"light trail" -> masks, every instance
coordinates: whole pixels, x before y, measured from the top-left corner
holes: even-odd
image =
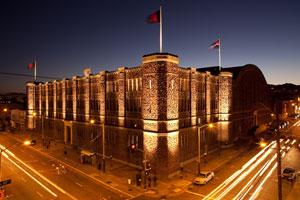
[[[230,191],[247,176],[263,161],[266,159],[273,150],[272,149],[268,149],[268,151],[260,158],[253,164],[252,164],[250,168],[249,168],[242,174],[233,182],[231,183],[229,187],[225,188],[227,189],[225,190],[219,195],[214,199],[218,199],[217,200],[222,198]]]
[[[259,179],[258,178],[263,176],[272,163],[274,162],[277,157],[277,154],[276,154],[254,175],[251,179],[243,188],[234,198],[234,200],[240,199],[238,200],[240,200],[244,198],[254,186],[254,180],[259,181]],[[286,148],[284,145],[281,149],[281,153],[283,154],[281,156],[282,158],[287,154],[282,150]],[[258,188],[255,190],[259,192],[259,189]],[[287,148],[288,149],[291,147],[289,146]],[[265,182],[266,177],[264,180],[263,182]],[[249,185],[252,184],[251,186]],[[260,185],[262,185],[261,183]]]
[[[273,148],[277,146],[276,145],[275,140],[262,150],[255,156],[252,158],[238,170],[221,184],[203,199],[214,199],[219,200],[223,198],[246,177],[253,171],[257,168],[259,164],[265,162],[263,165],[247,183],[234,198],[235,200],[239,199],[243,199],[248,192],[254,188],[254,184],[252,183],[257,183],[264,175],[271,166],[273,162],[274,162],[276,158],[276,154],[270,158],[266,160],[267,157],[273,152]],[[295,142],[290,140],[287,140],[284,142],[282,138],[280,141],[285,143],[281,149],[282,157],[284,157],[286,153],[282,149],[286,149],[287,152]]]
[[[291,126],[300,126],[300,120],[298,121]]]
[[[234,200],[241,199],[243,199],[249,191],[253,188],[253,184],[252,184],[260,175],[261,177],[268,168],[274,160],[274,157],[266,163],[264,165],[251,179],[243,188],[234,198]],[[250,186],[251,183],[252,185]],[[276,159],[276,156],[275,157]]]
[[[69,197],[74,200],[77,200],[77,198],[76,198],[67,192],[44,176],[37,171],[36,170],[25,163],[2,145],[0,143],[0,147],[3,151],[5,148],[5,152],[9,155],[11,156],[24,166],[29,169],[42,179],[54,187],[61,192]],[[43,187],[44,185],[35,178],[28,172],[23,168],[15,162],[8,156],[7,158],[13,163],[20,169],[29,176],[42,186],[43,188],[48,187]],[[49,190],[52,192],[50,192],[53,196],[57,197],[57,195],[48,188],[47,191]],[[54,194],[56,195],[53,195]]]
[[[263,149],[257,154],[253,157],[246,163],[244,164],[240,170],[238,170],[221,184],[216,188],[202,200],[210,199],[214,199],[216,198],[212,198],[223,189],[231,182],[236,178],[245,170],[256,161],[258,157],[259,157],[263,154],[265,155],[262,157],[266,157],[268,154],[265,152],[269,152],[270,149],[269,148],[274,146],[275,145],[276,145],[275,141],[273,141]]]
[[[262,188],[262,187],[266,181],[271,175],[273,173],[277,166],[277,163],[275,163],[272,168],[267,175],[263,180],[252,194],[249,200],[253,200],[256,199],[256,198],[261,190]],[[284,151],[281,157],[284,158],[286,154]],[[295,140],[290,144],[293,145]],[[289,145],[288,150],[290,147]]]
[[[277,167],[277,163],[275,163],[272,168],[267,175],[259,185],[253,193],[249,199],[250,200],[255,199],[258,195],[262,188],[262,186],[271,175],[276,168]]]
[[[52,191],[52,190],[47,187],[42,183],[34,177],[19,165],[15,162],[4,152],[1,153],[5,156],[6,160],[7,159],[13,164],[27,175],[32,179],[43,188],[48,192],[55,197],[57,197],[57,194]]]

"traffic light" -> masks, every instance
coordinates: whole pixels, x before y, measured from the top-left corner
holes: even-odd
[[[136,148],[136,145],[135,144],[131,144],[129,147],[129,149],[131,152],[135,152]]]
[[[129,147],[133,150],[135,150],[136,149],[136,145],[135,144],[131,144],[131,147]]]
[[[146,162],[145,165],[145,175],[148,176],[149,175],[151,170],[151,166],[150,162]]]

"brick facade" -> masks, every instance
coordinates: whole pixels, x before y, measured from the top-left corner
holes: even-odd
[[[197,153],[198,127],[214,122],[214,128],[210,130],[204,127],[200,130],[201,144],[201,152],[209,152],[215,149],[218,144],[230,144],[239,136],[253,126],[251,122],[255,121],[256,125],[267,120],[266,108],[262,109],[260,105],[265,106],[264,98],[268,93],[263,89],[266,85],[262,74],[256,66],[242,66],[238,73],[230,68],[225,68],[216,73],[213,69],[198,68],[183,68],[179,66],[179,58],[171,54],[163,53],[161,54],[151,54],[143,57],[141,66],[130,68],[121,67],[112,72],[103,71],[96,74],[91,74],[90,70],[85,70],[84,76],[44,83],[27,83],[28,107],[28,127],[41,130],[41,118],[43,118],[45,134],[49,137],[58,139],[77,148],[87,148],[102,156],[102,126],[104,126],[105,134],[105,151],[106,156],[135,167],[141,169],[145,160],[151,164],[153,173],[160,175],[169,175],[179,170],[182,165],[196,158]],[[139,149],[131,152],[129,148],[133,144]],[[92,119],[95,123],[90,123]]]

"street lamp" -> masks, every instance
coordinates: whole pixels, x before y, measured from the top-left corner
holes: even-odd
[[[259,142],[259,146],[262,148],[266,147],[267,145],[267,143],[263,140],[262,140]]]
[[[24,145],[29,146],[31,143],[31,141],[29,140],[27,140],[23,142]]]
[[[201,133],[200,135],[201,131],[199,131],[203,128],[207,127],[211,129],[211,127],[212,129],[214,125],[212,123],[206,124],[205,124],[199,127],[198,125],[198,160],[197,158],[198,169],[197,173],[198,175],[199,176],[201,172],[201,165],[200,167],[201,163]],[[205,138],[205,158],[206,160],[207,150],[208,152],[207,145],[207,138]],[[206,137],[206,134],[205,135]]]
[[[142,167],[144,172],[144,189],[148,188],[147,187],[147,178],[150,173],[151,167],[151,166],[150,162],[147,161],[146,156],[146,152],[142,149],[136,148],[138,147],[134,144],[129,145],[130,151],[138,151],[142,153],[143,155]]]
[[[104,173],[105,171],[105,130],[104,123],[102,123],[102,169]],[[93,119],[91,119],[90,122],[90,124],[94,125],[95,124],[95,120]]]

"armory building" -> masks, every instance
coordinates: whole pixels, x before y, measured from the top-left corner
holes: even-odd
[[[199,141],[201,155],[207,154],[221,147],[231,146],[238,138],[248,138],[250,132],[255,127],[270,122],[270,116],[268,87],[263,75],[257,66],[253,65],[219,69],[219,67],[203,68],[184,68],[179,66],[179,60],[178,56],[166,53],[158,53],[143,56],[141,66],[130,68],[121,67],[112,72],[102,71],[93,75],[88,68],[81,77],[75,76],[70,79],[57,80],[45,83],[31,82],[27,83],[28,107],[28,128],[42,131],[46,137],[58,139],[75,148],[84,149],[94,152],[100,159],[103,154],[107,157],[132,166],[141,169],[145,160],[151,164],[152,172],[158,175],[169,175],[177,171],[183,166],[197,158]],[[106,141],[103,149],[102,136]],[[209,123],[213,124],[212,128],[207,128]],[[135,150],[130,149],[134,145]]]

